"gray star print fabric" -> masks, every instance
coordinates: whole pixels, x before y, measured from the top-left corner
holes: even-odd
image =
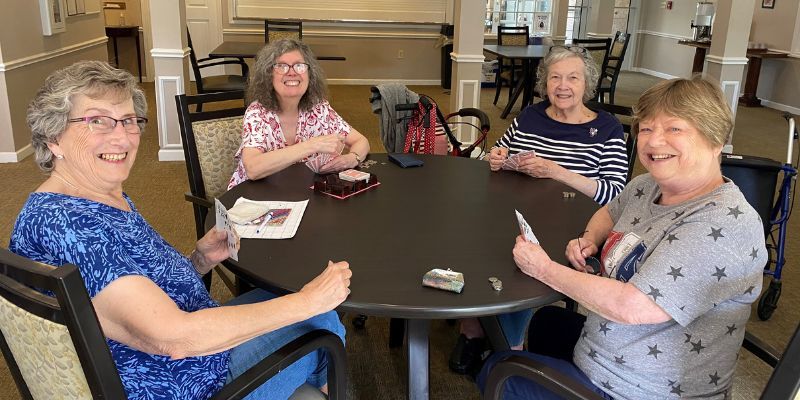
[[[626,325],[613,322],[593,313],[589,314],[574,352],[574,361],[597,386],[619,399],[702,398],[726,399],[731,397],[730,391],[737,355],[743,339],[751,304],[760,294],[763,269],[767,259],[763,227],[758,216],[735,185],[728,180],[710,194],[673,206],[658,205],[660,190],[649,174],[644,174],[630,182],[616,200],[607,205],[614,224],[601,255],[604,276],[631,283],[654,301],[672,317],[670,321],[659,324]]]

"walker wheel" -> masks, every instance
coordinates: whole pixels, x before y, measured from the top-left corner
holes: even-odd
[[[758,304],[757,313],[759,318],[764,321],[768,320],[772,315],[774,311],[777,307],[777,303],[780,297],[782,282],[780,281],[772,280],[766,290],[761,297]]]

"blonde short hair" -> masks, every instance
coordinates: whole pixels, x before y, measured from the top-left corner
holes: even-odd
[[[697,75],[690,79],[674,79],[661,82],[645,91],[633,108],[634,114],[632,123],[634,132],[638,130],[638,124],[642,121],[651,119],[662,113],[683,119],[691,123],[713,146],[722,146],[730,140],[733,126],[733,115],[718,84],[716,84]]]

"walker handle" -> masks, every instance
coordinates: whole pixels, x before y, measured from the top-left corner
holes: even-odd
[[[792,161],[793,149],[794,139],[796,138],[795,121],[794,117],[788,113],[784,113],[783,116],[787,121],[789,125],[789,134],[787,155],[787,159],[786,163],[791,165]]]

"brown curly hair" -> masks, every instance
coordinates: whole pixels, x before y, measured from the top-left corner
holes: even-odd
[[[306,91],[299,103],[300,110],[309,111],[317,104],[326,100],[327,94],[326,77],[316,57],[307,45],[299,40],[286,38],[274,41],[266,45],[258,52],[254,66],[249,79],[246,96],[247,104],[257,100],[266,110],[281,111],[276,92],[273,86],[273,67],[279,57],[284,54],[293,51],[299,51],[308,67],[308,72],[309,83]]]

